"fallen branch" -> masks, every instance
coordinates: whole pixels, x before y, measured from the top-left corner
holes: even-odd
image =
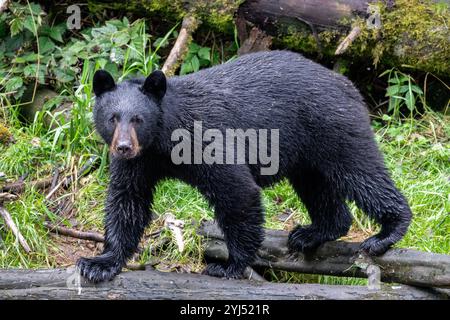
[[[54,225],[48,222],[44,222],[44,225],[49,231],[57,234],[71,237],[84,240],[88,240],[98,242],[104,242],[104,236],[101,234],[97,232],[85,232],[68,228],[62,226]]]
[[[5,202],[7,202],[12,201],[17,199],[17,195],[16,195],[9,193],[0,193],[0,205]]]
[[[345,38],[338,46],[335,52],[335,55],[340,55],[344,53],[348,49],[355,39],[359,36],[361,32],[361,28],[357,26],[355,26],[351,31]]]
[[[39,180],[29,182],[23,181],[19,181],[5,185],[0,190],[0,192],[5,192],[17,194],[22,193],[26,188],[28,186],[34,187],[35,189],[42,190],[47,188],[51,186],[54,186],[49,192],[46,198],[48,199],[61,185],[64,185],[64,188],[69,188],[73,180],[71,175],[66,176],[62,181],[55,186],[55,179],[55,175],[52,177],[46,178]],[[98,159],[98,156],[92,156],[81,168],[77,178],[78,179],[84,176],[92,170]]]
[[[0,215],[4,220],[7,227],[12,231],[14,235],[21,245],[26,252],[26,253],[30,253],[32,251],[31,250],[28,244],[23,236],[20,232],[8,211],[2,206],[0,206]]]
[[[311,274],[320,274],[351,277],[368,277],[368,267],[374,265],[380,267],[381,281],[407,284],[428,287],[437,287],[450,288],[450,255],[429,253],[406,249],[392,249],[380,257],[369,257],[362,255],[359,251],[360,244],[341,241],[328,242],[319,247],[315,254],[308,256],[301,254],[289,254],[287,246],[287,232],[276,230],[265,230],[265,239],[258,253],[258,259],[253,263],[252,267],[269,267],[274,269]],[[210,259],[223,261],[227,259],[228,253],[222,234],[216,224],[208,223],[203,223],[198,232],[211,239],[205,250],[205,256]]]
[[[436,299],[449,299],[449,293],[445,290],[423,289],[403,285],[399,286],[384,286],[379,290],[372,290],[364,286],[345,286],[310,284],[300,284],[262,283],[244,280],[228,280],[186,273],[160,272],[153,270],[124,272],[111,281],[95,285],[88,283],[82,279],[71,269],[36,270],[10,269],[0,270],[0,299],[165,299],[195,299],[199,300],[210,299],[241,299],[264,300],[287,299],[291,300],[300,299],[348,299],[352,300],[361,299],[388,299],[411,300]]]
[[[165,62],[161,70],[165,73],[166,76],[173,76],[178,67],[188,51],[188,47],[192,39],[192,33],[198,28],[199,22],[197,18],[191,15],[186,15],[183,19],[181,29],[179,33],[178,37]]]
[[[21,193],[24,191],[28,184],[29,185],[30,185],[36,189],[41,190],[41,189],[45,189],[50,186],[52,182],[52,178],[46,178],[44,179],[30,182],[20,181],[3,186],[1,189],[2,192],[7,192],[16,194]]]

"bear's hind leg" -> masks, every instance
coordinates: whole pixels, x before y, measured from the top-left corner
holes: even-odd
[[[352,222],[352,217],[344,200],[338,193],[336,187],[319,172],[315,170],[306,170],[290,179],[291,183],[307,209],[311,219],[311,225],[307,226],[298,226],[289,234],[288,245],[291,251],[299,251],[305,253],[310,253],[323,243],[327,241],[333,241],[347,234]]]
[[[387,173],[387,171],[384,167],[376,172],[369,173],[365,169],[364,173],[352,178],[349,184],[352,189],[350,193],[350,199],[355,201],[356,205],[370,217],[381,225],[381,231],[377,234],[367,239],[362,243],[361,248],[372,255],[379,255],[383,253],[404,236],[409,226],[411,220],[412,214],[408,204],[404,196],[400,193]]]

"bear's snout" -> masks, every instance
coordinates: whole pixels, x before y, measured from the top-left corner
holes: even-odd
[[[123,141],[119,143],[116,148],[117,152],[122,155],[125,156],[129,155],[132,151],[132,146],[130,141]]]
[[[118,158],[131,159],[137,156],[140,152],[141,148],[138,141],[137,137],[136,132],[133,126],[123,125],[118,125],[115,129],[113,139],[110,148],[111,153]]]

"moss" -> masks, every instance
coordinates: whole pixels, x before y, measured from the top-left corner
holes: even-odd
[[[243,0],[201,0],[188,2],[181,0],[159,0],[153,1],[141,0],[140,2],[144,9],[151,13],[156,13],[166,18],[175,19],[180,19],[187,14],[194,14],[206,25],[211,28],[220,32],[227,33],[232,33],[234,26],[234,15]]]
[[[11,141],[12,135],[8,129],[4,124],[0,123],[0,144],[6,144]]]
[[[155,16],[170,21],[179,21],[187,14],[191,14],[197,17],[208,27],[216,31],[228,34],[232,34],[234,29],[234,16],[239,6],[245,0],[199,0],[195,1],[175,0],[131,0],[123,2],[105,3],[99,3],[94,0],[88,0],[88,7],[91,12],[96,13],[105,9],[116,10],[125,10],[140,13],[145,12],[145,16]]]
[[[362,27],[362,32],[360,36],[350,48],[349,53],[359,55],[371,55],[375,64],[382,63],[388,65],[407,65],[422,70],[440,74],[450,74],[450,66],[448,62],[450,58],[450,32],[449,28],[450,20],[450,11],[446,3],[435,3],[429,0],[398,0],[395,7],[389,11],[383,4],[379,4],[381,15],[381,26],[379,30],[367,28],[365,21],[356,18],[354,22]]]
[[[369,29],[365,19],[358,17],[351,19],[347,17],[338,22],[341,26],[360,26],[362,31],[360,35],[349,48],[345,55],[360,58],[371,57],[375,65],[382,64],[388,66],[397,66],[406,65],[421,70],[438,74],[446,75],[450,74],[450,48],[449,44],[450,38],[450,9],[447,3],[442,2],[436,3],[430,0],[397,0],[395,7],[389,9],[383,4],[378,4],[381,15],[381,29]],[[291,21],[279,21],[277,36],[274,40],[274,44],[307,53],[317,53],[317,45],[309,27],[300,27]],[[323,49],[323,54],[327,56],[333,56],[337,45],[348,35],[337,30],[320,31],[318,35]]]
[[[285,33],[274,39],[274,44],[277,46],[285,47],[306,53],[311,54],[318,52],[318,44],[309,27],[302,27],[290,25]],[[336,30],[327,30],[318,32],[318,36],[322,51],[322,54],[326,55],[330,55],[334,54],[336,40],[339,36],[339,32]]]

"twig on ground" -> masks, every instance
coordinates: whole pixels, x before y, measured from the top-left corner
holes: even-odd
[[[2,216],[4,220],[6,225],[13,233],[18,240],[21,245],[26,252],[26,253],[30,253],[32,251],[31,250],[28,244],[23,236],[20,232],[8,211],[2,206],[0,206],[0,216]]]
[[[23,192],[27,186],[28,185],[30,185],[37,189],[44,189],[50,186],[52,182],[52,178],[46,178],[39,180],[30,182],[26,182],[22,181],[12,183],[4,186],[1,190],[3,192],[15,193],[16,194]]]
[[[86,232],[68,228],[62,226],[54,225],[48,222],[44,222],[44,225],[49,231],[57,234],[71,237],[84,240],[88,240],[98,242],[104,242],[104,236],[101,234],[97,232]]]
[[[16,195],[9,193],[0,193],[0,206],[3,202],[7,202],[12,201],[17,199],[17,195]]]

